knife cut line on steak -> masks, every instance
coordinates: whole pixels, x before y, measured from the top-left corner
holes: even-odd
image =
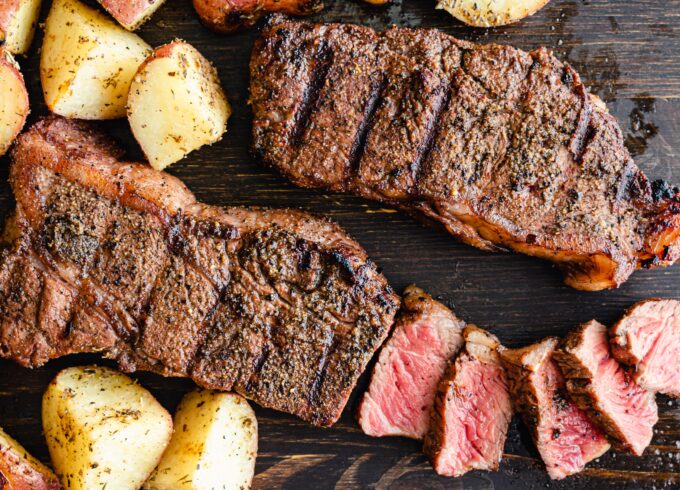
[[[316,425],[329,426],[337,420],[361,372],[388,334],[400,301],[363,250],[334,223],[299,211],[215,207],[201,204],[178,179],[140,164],[119,162],[121,152],[105,137],[83,124],[55,117],[40,121],[17,139],[9,178],[16,198],[16,211],[6,225],[0,256],[0,355],[30,368],[73,352],[101,352],[117,361],[123,371],[148,370],[167,376],[189,377],[202,387],[237,391],[262,405],[293,414]]]
[[[351,193],[388,203],[443,226],[462,241],[487,251],[508,249],[554,261],[563,271],[567,284],[582,290],[598,290],[622,285],[636,268],[672,265],[680,256],[680,191],[662,181],[649,182],[625,149],[620,128],[599,99],[590,95],[576,72],[542,48],[528,53],[508,46],[471,44],[434,30],[393,28],[379,34],[366,26],[294,22],[275,15],[256,43],[251,58],[250,97],[254,111],[253,152],[299,186]]]

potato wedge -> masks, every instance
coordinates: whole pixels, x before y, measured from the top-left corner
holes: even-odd
[[[15,138],[24,126],[29,110],[29,99],[23,77],[17,64],[10,53],[0,47],[0,94],[3,94],[0,98],[0,156],[7,152]]]
[[[477,27],[489,27],[506,25],[520,20],[535,13],[549,2],[549,0],[439,0],[436,8],[445,10],[461,21],[469,25]]]
[[[31,455],[14,439],[0,429],[0,488],[10,490],[56,490],[60,488],[58,479],[52,471]]]
[[[29,49],[34,36],[40,10],[41,0],[2,0],[0,3],[0,39],[4,39],[5,43],[3,47],[13,54],[25,54]]]
[[[245,399],[239,395],[208,390],[197,390],[185,395],[175,415],[175,425],[177,429],[158,466],[144,488],[148,490],[193,490],[238,489],[249,488],[253,477],[258,446],[258,429],[255,414]]]
[[[101,12],[74,0],[55,0],[47,19],[40,63],[40,72],[44,96],[48,107],[54,113],[70,118],[91,119],[113,119],[125,116],[128,90],[134,74],[152,50],[140,37],[125,30]]]
[[[158,48],[140,67],[131,85],[128,100],[128,117],[132,131],[135,137],[153,168],[161,170],[202,146],[218,141],[224,133],[231,110],[215,70],[207,60],[192,46],[182,41],[175,41]]]
[[[127,29],[132,31],[139,27],[154,14],[157,9],[166,1],[164,0],[97,0],[117,21]]]
[[[172,435],[172,420],[170,415],[154,398],[150,393],[127,376],[111,369],[93,366],[63,369],[49,385],[43,397],[42,410],[43,428],[55,470],[64,488],[82,490],[100,489],[113,490],[136,490],[142,485],[159,461]]]

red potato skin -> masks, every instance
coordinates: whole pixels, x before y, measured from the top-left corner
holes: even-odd
[[[193,4],[196,11],[205,25],[216,32],[229,33],[251,27],[261,18],[267,14],[276,12],[296,16],[303,16],[312,14],[319,11],[324,7],[323,0],[193,0]]]
[[[17,67],[10,60],[12,59],[0,45],[0,68],[7,68],[20,80],[23,87],[23,90],[21,94],[15,94],[16,96],[20,96],[23,100],[24,105],[27,109],[23,116],[21,123],[17,128],[15,136],[18,135],[21,130],[24,126],[29,113],[29,97],[22,74]],[[0,142],[0,157],[10,148],[4,148]],[[0,490],[4,488],[0,486]],[[0,37],[1,40],[5,37]]]
[[[147,10],[154,5],[165,0],[98,0],[101,5],[120,23],[124,25],[137,24],[139,17],[144,15]]]

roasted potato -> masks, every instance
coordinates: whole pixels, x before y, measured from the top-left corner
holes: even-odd
[[[445,10],[461,21],[469,25],[477,27],[489,27],[505,25],[516,22],[528,16],[532,15],[549,2],[549,0],[439,0],[437,8]]]
[[[172,435],[172,420],[170,415],[154,398],[150,393],[127,376],[108,368],[91,366],[63,369],[49,385],[43,397],[42,410],[43,429],[55,470],[64,488],[82,490],[102,489],[111,490],[137,490],[149,476],[159,461]]]
[[[4,39],[4,47],[10,52],[14,54],[25,54],[30,47],[34,34],[40,9],[41,0],[2,0],[0,3],[0,40]]]
[[[166,0],[97,0],[117,21],[127,29],[132,31],[138,28],[155,13],[155,12]]]
[[[193,0],[193,4],[204,25],[217,32],[228,33],[251,27],[261,18],[268,13],[278,12],[295,16],[303,16],[313,14],[323,9],[324,5],[322,0]]]
[[[0,95],[0,141],[0,156],[7,152],[15,138],[24,126],[29,110],[29,100],[23,77],[17,64],[9,52],[0,47]]]
[[[193,490],[238,489],[249,488],[253,477],[258,445],[258,429],[255,414],[245,399],[239,395],[208,390],[196,390],[186,395],[179,406],[174,419],[176,430],[158,466],[143,488],[150,490]]]
[[[54,0],[45,28],[45,36],[41,52],[40,73],[45,101],[51,112],[70,118],[91,119],[112,119],[126,116],[127,99],[130,83],[138,68],[152,50],[140,37],[125,30],[101,12],[74,0]]]
[[[182,41],[175,41],[158,48],[140,67],[131,85],[128,100],[128,117],[132,131],[151,165],[157,170],[161,170],[202,146],[218,141],[224,133],[231,110],[215,70],[205,58],[192,46]]]
[[[16,441],[0,429],[0,489],[7,490],[59,490],[59,481],[52,471],[32,456]]]

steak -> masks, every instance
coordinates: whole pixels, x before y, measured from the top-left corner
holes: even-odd
[[[638,303],[629,309],[611,330],[611,346],[614,357],[620,362],[635,367],[634,379],[643,388],[675,397],[680,397],[680,301],[653,299]]]
[[[540,342],[521,349],[509,349],[501,350],[501,359],[507,370],[509,387],[515,410],[521,413],[524,422],[531,430],[533,439],[552,479],[561,479],[579,472],[589,462],[605,453],[610,446],[602,432],[575,403],[567,392],[564,377],[552,357],[560,341],[556,338],[547,338]]]
[[[178,179],[144,165],[119,162],[121,153],[106,137],[83,124],[55,117],[40,121],[18,139],[13,155],[9,178],[16,200],[16,212],[7,224],[0,253],[0,356],[30,367],[40,366],[50,359],[78,352],[99,352],[117,361],[122,371],[147,370],[167,376],[189,377],[204,388],[236,391],[262,405],[296,415],[313,424],[327,427],[337,420],[359,375],[388,334],[400,302],[364,251],[335,224],[299,211],[216,207],[200,204]]]
[[[361,402],[358,412],[359,424],[365,433],[372,436],[401,436],[422,440],[428,428],[430,413],[439,381],[445,370],[449,359],[458,352],[463,342],[462,333],[465,323],[456,317],[452,311],[415,286],[409,286],[404,292],[402,310],[396,322],[392,335],[381,351],[371,379],[370,385]]]
[[[464,331],[465,348],[450,365],[439,385],[423,450],[430,458],[436,472],[441,475],[458,477],[471,470],[497,470],[502,456],[509,424],[512,417],[512,408],[505,370],[501,364],[497,350],[500,344],[496,337],[470,324]]]
[[[636,268],[670,265],[680,257],[680,190],[660,180],[650,183],[631,158],[624,145],[620,128],[599,99],[589,94],[577,73],[543,48],[528,53],[508,46],[471,44],[434,30],[394,28],[378,33],[364,26],[295,22],[274,16],[256,43],[251,58],[250,97],[254,113],[253,152],[299,186],[350,193],[387,203],[442,226],[465,243],[490,251],[509,249],[553,261],[563,270],[567,284],[582,290],[598,290],[622,285]]]
[[[600,426],[613,441],[615,445],[625,449],[636,455],[641,456],[653,437],[653,427],[659,419],[654,394],[640,387],[611,355],[606,326],[592,320],[569,334],[565,339],[563,345],[555,354],[555,358],[567,379],[567,388],[570,394],[579,407],[588,412],[593,420]]]

